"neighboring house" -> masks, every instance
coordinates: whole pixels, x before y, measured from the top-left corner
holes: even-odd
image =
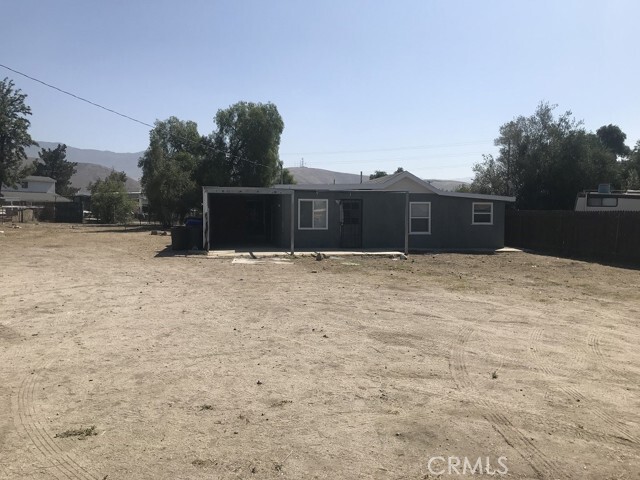
[[[516,200],[512,197],[460,193],[441,191],[407,171],[360,184],[338,185],[278,185],[272,188],[203,187],[203,243],[206,250],[232,248],[268,247],[283,248],[293,251],[297,249],[390,249],[408,251],[439,249],[497,249],[504,246],[505,205]]]
[[[55,193],[55,189],[56,181],[52,178],[41,176],[27,176],[14,187],[7,186],[3,185],[1,193],[2,195],[2,200],[5,205],[14,205],[29,206],[40,205],[50,203],[67,203],[71,200]]]
[[[27,176],[14,187],[3,185],[0,194],[0,215],[3,221],[6,220],[22,222],[37,219],[54,219],[58,221],[75,221],[64,214],[70,209],[63,208],[62,204],[69,205],[71,200],[55,193],[56,180],[42,176]]]
[[[579,193],[576,198],[575,211],[640,211],[640,190],[616,191],[611,189],[609,184],[601,184],[597,191],[587,191]]]
[[[148,200],[142,191],[128,191],[127,194],[130,199],[135,203],[135,211],[136,215],[141,215],[148,212]]]
[[[128,191],[127,194],[128,198],[132,200],[135,204],[133,213],[137,219],[148,218],[148,200],[140,190],[136,191]],[[73,195],[73,202],[80,204],[82,206],[83,214],[88,220],[96,220],[92,217],[91,206],[91,192],[87,189],[81,189]]]

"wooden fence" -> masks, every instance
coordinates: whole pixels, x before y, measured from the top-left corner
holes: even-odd
[[[505,244],[509,246],[549,252],[562,256],[594,258],[607,261],[640,263],[640,212],[585,212],[563,211],[512,211],[506,211]]]
[[[81,203],[71,202],[67,203],[47,204],[43,209],[38,212],[38,219],[41,221],[49,221],[65,223],[83,223],[83,208]]]

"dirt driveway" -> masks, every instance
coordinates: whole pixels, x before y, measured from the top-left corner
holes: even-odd
[[[480,457],[484,474],[508,468],[508,478],[581,479],[640,479],[640,272],[532,254],[410,256],[407,261],[381,258],[295,259],[288,263],[232,263],[230,259],[164,255],[169,238],[118,228],[40,224],[13,230],[4,226],[0,235],[0,478],[15,479],[349,479],[364,478],[387,479],[462,478],[465,456],[475,468]]]

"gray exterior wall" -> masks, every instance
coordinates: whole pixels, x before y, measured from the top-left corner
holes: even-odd
[[[340,225],[338,199],[361,199],[363,212],[362,231],[362,249],[385,249],[404,250],[405,234],[406,194],[401,192],[335,191],[295,191],[295,247],[300,249],[317,248],[329,249],[340,248]],[[448,249],[495,249],[504,247],[504,236],[505,202],[493,201],[493,225],[472,225],[472,206],[474,202],[486,202],[482,200],[427,194],[410,193],[408,202],[431,202],[431,233],[427,235],[419,234],[409,234],[409,250]],[[298,200],[302,199],[328,199],[329,221],[327,230],[298,230]]]
[[[451,197],[432,194],[410,194],[410,202],[431,202],[431,233],[427,235],[409,234],[409,250],[432,249],[467,249],[482,248],[495,249],[504,247],[505,202],[495,201],[476,200],[467,198]],[[473,202],[493,203],[493,225],[472,225],[472,206]]]
[[[362,249],[396,249],[404,250],[405,234],[405,214],[406,194],[394,192],[348,191],[305,191],[295,191],[295,209],[294,213],[295,229],[295,247],[301,249],[311,249],[315,248],[330,249],[341,249],[341,233],[339,200],[362,199]],[[302,230],[298,228],[298,217],[299,199],[328,199],[328,230]]]
[[[295,190],[293,197],[293,211],[290,195],[273,195],[272,246],[288,250],[291,245],[291,223],[293,214],[295,249],[317,249],[328,250],[341,248],[340,200],[358,199],[362,200],[362,249],[381,249],[404,250],[407,215],[407,194],[410,202],[431,202],[431,229],[429,234],[408,234],[409,251],[414,251],[434,249],[496,249],[504,246],[505,202],[493,200],[493,225],[472,225],[472,203],[477,202],[487,202],[487,200],[456,197],[426,193],[412,193],[384,191],[367,191],[359,190],[349,191]],[[328,228],[324,230],[307,230],[298,228],[299,199],[326,199],[328,203]],[[215,200],[211,197],[210,203],[214,203],[211,215],[215,215]]]

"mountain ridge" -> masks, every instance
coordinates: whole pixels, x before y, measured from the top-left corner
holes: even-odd
[[[79,163],[100,165],[110,170],[123,171],[130,177],[135,180],[139,180],[141,173],[138,167],[138,160],[145,152],[126,152],[122,153],[106,150],[84,149],[74,147],[67,145],[66,153],[68,161]],[[39,146],[32,146],[25,149],[28,157],[37,158],[42,148],[53,149],[64,142],[56,142],[38,141]]]
[[[85,149],[78,148],[67,145],[67,160],[78,164],[76,174],[71,178],[72,186],[86,192],[90,183],[99,179],[103,179],[113,170],[125,172],[128,177],[126,186],[128,191],[141,191],[140,181],[141,172],[138,166],[138,160],[145,152],[138,152],[120,153],[107,150]],[[357,184],[361,182],[361,174],[341,172],[311,167],[287,167],[297,184]],[[462,180],[456,180],[426,179],[435,187],[444,190],[454,190],[469,183]],[[39,146],[33,146],[25,149],[29,157],[37,158],[41,148],[55,149],[59,143],[55,142],[39,141]],[[369,175],[362,175],[362,182],[369,182]]]

